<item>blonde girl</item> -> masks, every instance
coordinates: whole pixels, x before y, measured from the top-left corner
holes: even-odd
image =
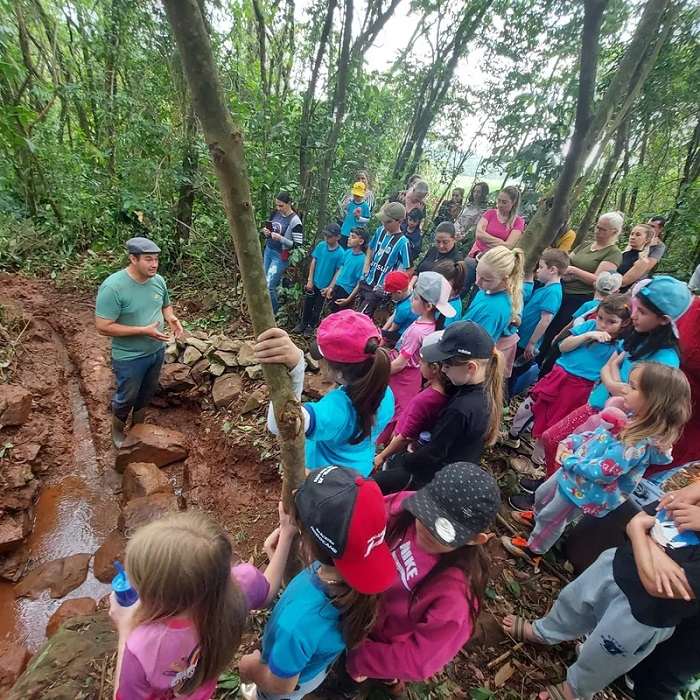
[[[604,423],[594,430],[571,435],[560,443],[556,458],[559,468],[536,492],[534,513],[535,527],[526,544],[521,538],[503,538],[503,545],[513,554],[532,558],[548,551],[563,533],[567,525],[583,514],[603,517],[625,502],[651,464],[671,464],[671,448],[690,416],[691,404],[688,380],[680,369],[655,362],[643,362],[634,366],[621,393],[628,420],[609,419],[613,426],[609,428]],[[605,422],[608,409],[604,409],[602,416]]]
[[[623,276],[620,290],[625,291],[633,284],[646,275],[649,265],[649,250],[655,231],[649,224],[637,224],[630,233],[628,246],[622,255],[622,262],[616,271]]]
[[[127,546],[125,564],[126,573],[139,598],[135,605],[121,608],[113,593],[110,602],[110,615],[117,628],[119,636],[114,700],[148,697],[154,700],[164,700],[180,695],[199,700],[207,700],[213,695],[219,675],[228,666],[239,646],[248,610],[265,606],[277,593],[295,530],[291,520],[282,513],[281,528],[275,532],[276,551],[271,558],[267,578],[249,563],[232,567],[233,552],[227,533],[217,523],[200,513],[189,512],[172,515],[150,523],[137,530]]]
[[[476,283],[480,290],[470,305],[462,319],[477,322],[487,330],[496,343],[514,318],[521,312],[522,304],[524,254],[521,249],[511,250],[505,246],[496,246],[481,256],[476,269]]]
[[[440,414],[433,430],[430,443],[394,460],[390,468],[373,476],[385,495],[409,488],[414,489],[428,483],[447,464],[458,462],[479,463],[485,446],[492,445],[497,440],[503,404],[504,362],[491,337],[480,325],[470,321],[462,321],[450,325],[437,343],[423,347],[422,359],[429,363],[440,362],[444,373],[454,388],[454,393],[444,410]]]

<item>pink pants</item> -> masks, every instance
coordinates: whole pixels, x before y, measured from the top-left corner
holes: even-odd
[[[587,403],[568,415],[543,433],[540,438],[544,447],[547,477],[552,476],[556,472],[559,467],[555,461],[556,454],[559,443],[573,433],[592,416],[600,411]]]

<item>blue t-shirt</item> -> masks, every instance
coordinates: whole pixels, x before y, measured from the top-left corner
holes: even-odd
[[[362,277],[363,269],[366,256],[359,247],[356,252],[352,249],[345,250],[341,270],[336,281],[336,286],[339,286],[350,294],[355,288]]]
[[[371,215],[371,211],[369,205],[365,200],[358,204],[352,200],[347,205],[344,219],[341,228],[341,236],[346,238],[350,235],[352,228],[363,225],[363,223],[357,220],[354,214],[355,210],[359,208],[361,210],[360,217],[368,220]]]
[[[262,661],[276,677],[288,679],[298,675],[300,684],[309,681],[326,669],[346,647],[340,628],[340,612],[324,592],[323,585],[316,573],[320,564],[315,562],[293,578],[274,607],[265,627],[262,642]]]
[[[569,373],[573,375],[594,381],[600,380],[601,370],[616,349],[616,342],[607,343],[591,342],[589,346],[587,341],[570,352],[563,352],[556,363]],[[589,320],[570,330],[571,336],[579,336],[596,329],[596,320]]]
[[[678,368],[680,365],[680,358],[677,352],[671,348],[662,348],[654,353],[640,358],[635,361],[630,360],[629,353],[624,358],[620,367],[621,381],[627,382],[632,369],[637,362],[652,361]],[[610,395],[605,385],[602,383],[594,389],[589,399],[589,405],[601,411]],[[617,348],[618,353],[623,351],[622,342],[620,342]]]
[[[401,335],[415,320],[419,319],[419,315],[414,313],[411,309],[411,294],[408,297],[396,303],[394,314],[394,323],[398,326],[397,330]]]
[[[600,303],[600,300],[591,300],[581,305],[572,315],[572,319],[575,319],[581,316],[586,315],[590,312],[598,307]]]
[[[557,283],[546,285],[535,290],[530,299],[525,306],[522,313],[522,321],[518,331],[520,338],[518,346],[524,349],[528,344],[530,339],[541,319],[541,312],[549,312],[556,315],[560,308],[563,294],[561,283]],[[542,335],[536,344],[536,348],[540,347],[543,337]]]
[[[335,249],[331,250],[326,242],[323,241],[318,243],[313,252],[312,256],[316,261],[313,278],[313,285],[319,289],[324,289],[328,287],[337,270],[342,266],[345,252],[343,248],[338,245]]]
[[[448,302],[450,306],[454,307],[456,314],[451,318],[445,317],[444,321],[443,328],[447,328],[451,323],[461,320],[462,310],[462,301],[460,297],[456,297],[458,298],[453,299]],[[438,313],[437,315],[438,319],[443,314]]]
[[[357,413],[344,387],[340,387],[329,392],[317,402],[303,404],[310,417],[309,427],[306,432],[306,468],[310,470],[331,465],[336,465],[353,468],[367,477],[372,471],[376,440],[393,416],[395,408],[393,393],[388,386],[380,403],[370,435],[358,444],[349,444],[357,429]]]
[[[528,303],[531,298],[533,294],[534,288],[534,280],[529,281],[523,281],[523,307]]]
[[[512,311],[512,305],[511,300],[506,290],[488,294],[481,289],[468,308],[462,320],[470,320],[480,324],[491,336],[493,340],[497,342],[511,321]]]
[[[369,271],[365,278],[365,282],[372,288],[383,286],[386,275],[390,272],[396,270],[404,270],[411,267],[409,251],[409,240],[400,232],[391,236],[381,225],[376,231],[369,244],[369,248],[373,251],[373,255]]]

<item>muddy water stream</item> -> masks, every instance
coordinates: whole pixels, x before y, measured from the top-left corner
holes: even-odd
[[[76,371],[61,340],[57,337],[57,343],[63,348],[66,387],[72,415],[72,459],[64,474],[50,473],[37,502],[34,528],[28,540],[31,555],[30,568],[55,559],[79,553],[93,553],[116,525],[119,511],[114,492],[120,477],[110,469],[108,474],[99,466],[90,429],[87,409],[81,393]],[[45,630],[48,620],[65,599],[83,597],[91,597],[97,601],[110,591],[109,585],[101,584],[92,574],[92,562],[85,582],[62,599],[50,599],[48,591],[44,591],[39,599],[34,601],[27,598],[15,599],[12,584],[5,582],[0,583],[0,640],[8,639],[24,645],[33,653],[45,640]]]

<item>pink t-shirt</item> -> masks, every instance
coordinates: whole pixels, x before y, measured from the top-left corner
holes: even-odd
[[[187,679],[193,675],[200,655],[199,639],[192,621],[180,619],[166,619],[139,626],[131,632],[126,642],[116,700],[170,700],[178,696]],[[269,584],[261,572],[250,564],[242,564],[232,568],[231,572],[241,586],[248,608],[253,609],[263,607],[269,591]],[[216,688],[216,678],[200,687],[186,697],[192,700],[210,700]]]
[[[448,402],[448,396],[428,386],[427,388],[415,395],[397,422],[394,433],[410,439],[416,439],[422,431],[432,431],[439,415]]]
[[[482,218],[486,219],[488,223],[485,229],[486,233],[505,241],[513,230],[524,231],[524,221],[521,216],[516,216],[513,225],[510,227],[498,220],[497,209],[489,209],[484,213]],[[477,239],[468,256],[473,257],[479,253],[488,250],[490,247]]]
[[[405,356],[408,360],[406,367],[415,368],[420,367],[420,352],[424,339],[429,335],[435,331],[436,326],[435,322],[422,322],[417,320],[406,329],[401,337],[397,346],[401,355]]]

